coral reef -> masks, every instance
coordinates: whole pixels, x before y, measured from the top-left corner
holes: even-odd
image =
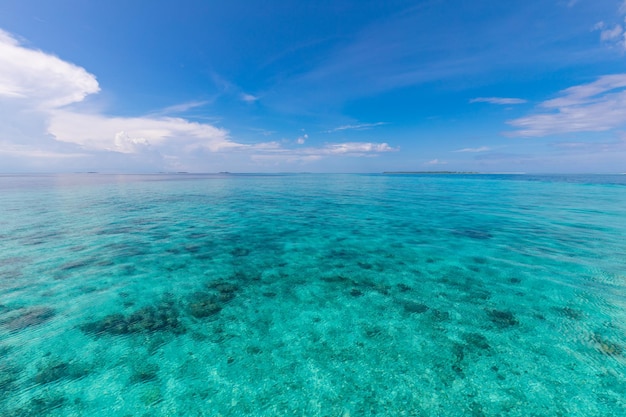
[[[169,331],[176,334],[180,334],[185,332],[184,326],[180,323],[178,310],[171,301],[166,301],[154,306],[148,306],[140,309],[128,316],[120,314],[115,314],[109,315],[98,321],[85,324],[81,328],[84,332],[92,334],[102,334],[120,335],[138,333],[149,333],[161,331]]]
[[[53,360],[49,360],[38,366],[38,372],[33,379],[34,382],[38,384],[45,384],[63,379],[78,379],[88,374],[88,370],[86,368],[73,363],[65,362],[55,359]]]
[[[44,306],[39,307],[35,307],[24,309],[19,309],[17,314],[2,322],[2,325],[8,329],[14,331],[18,331],[33,326],[39,325],[48,321],[56,314],[54,309]]]

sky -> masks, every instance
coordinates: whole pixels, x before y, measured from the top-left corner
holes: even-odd
[[[103,2],[76,0],[3,0],[0,4],[0,172],[340,172],[439,171],[605,173],[626,172],[626,0],[399,0],[377,1],[228,0],[110,0]]]

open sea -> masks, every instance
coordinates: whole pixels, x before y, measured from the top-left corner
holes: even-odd
[[[42,416],[555,416],[626,416],[626,175],[205,175],[73,175],[0,175],[0,413],[3,417]]]

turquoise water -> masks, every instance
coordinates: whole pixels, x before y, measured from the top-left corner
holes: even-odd
[[[78,175],[0,176],[0,416],[622,416],[626,407],[626,176],[262,175],[162,175]]]

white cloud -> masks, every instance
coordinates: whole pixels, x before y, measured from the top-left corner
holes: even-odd
[[[602,41],[606,41],[613,40],[619,38],[622,33],[623,33],[623,29],[621,25],[616,25],[611,29],[606,29],[601,31],[601,36],[600,36]]]
[[[375,127],[387,124],[386,122],[377,122],[375,123],[364,123],[352,125],[345,125],[334,128],[327,131],[325,132],[327,133],[331,133],[339,131],[350,130],[366,130]]]
[[[561,92],[561,96],[544,102],[539,106],[547,112],[532,115],[508,121],[508,123],[519,130],[510,133],[511,136],[521,136],[534,137],[573,132],[606,131],[626,125],[626,74],[616,74],[601,77],[597,81],[569,88]]]
[[[249,144],[239,143],[230,137],[226,129],[180,117],[166,117],[172,113],[180,113],[207,104],[202,101],[193,101],[172,106],[155,113],[131,117],[111,116],[100,112],[88,111],[80,104],[87,96],[100,90],[96,77],[82,68],[49,54],[22,46],[14,36],[0,30],[0,166],[4,172],[29,170],[50,171],[96,170],[103,171],[173,171],[182,170],[212,172],[224,170],[255,170],[258,166],[254,161],[271,160],[279,164],[306,163],[326,158],[374,156],[396,150],[386,143],[358,142],[331,143],[316,147],[303,147],[309,136],[304,134],[291,144],[271,141]],[[241,99],[250,103],[259,99],[254,95],[242,94]]]
[[[439,160],[440,159],[434,159],[425,163],[425,165],[433,166],[440,165],[446,165],[447,163],[447,162]]]
[[[463,153],[474,153],[485,152],[491,150],[491,148],[486,146],[481,146],[483,147],[473,148],[467,148],[459,149],[452,152]]]
[[[386,143],[357,142],[346,142],[348,143],[329,144],[322,148],[322,152],[329,154],[346,154],[359,155],[371,153],[375,153],[396,151],[397,149],[390,146]]]
[[[360,142],[345,142],[343,143],[329,143],[319,147],[300,147],[293,149],[285,148],[276,143],[276,147],[272,148],[260,145],[253,145],[249,150],[252,154],[252,158],[256,161],[270,162],[277,163],[281,162],[290,164],[297,163],[306,163],[318,161],[325,158],[342,157],[374,157],[384,153],[398,151],[398,148],[394,148],[386,143]]]
[[[492,97],[479,97],[470,100],[470,103],[478,103],[483,102],[487,103],[503,105],[522,104],[528,101],[523,99],[518,98],[514,98]]]
[[[17,99],[34,107],[46,109],[59,107],[81,101],[88,95],[99,91],[99,86],[95,77],[82,68],[41,51],[26,48],[20,45],[18,41],[8,33],[0,29],[0,98]]]
[[[181,118],[170,118],[136,117],[132,118],[104,116],[99,114],[89,114],[60,110],[51,115],[48,132],[60,141],[74,143],[80,145],[86,149],[101,150],[111,150],[125,153],[138,151],[148,146],[164,147],[171,145],[185,146],[195,148],[202,147],[214,152],[245,146],[229,140],[227,131],[207,124],[191,122]]]
[[[603,21],[598,21],[592,28],[592,30],[596,31],[597,30],[601,30],[605,28],[606,26],[605,22]]]
[[[626,35],[624,27],[621,23],[614,24],[611,29],[604,21],[600,21],[593,26],[592,30],[596,31],[600,31],[600,40],[608,44],[609,45],[617,47],[626,51]],[[626,0],[624,0],[618,9],[618,16],[622,16],[626,14]]]
[[[259,97],[255,96],[250,94],[242,93],[240,97],[242,101],[249,103],[255,102],[255,101],[259,100]]]

